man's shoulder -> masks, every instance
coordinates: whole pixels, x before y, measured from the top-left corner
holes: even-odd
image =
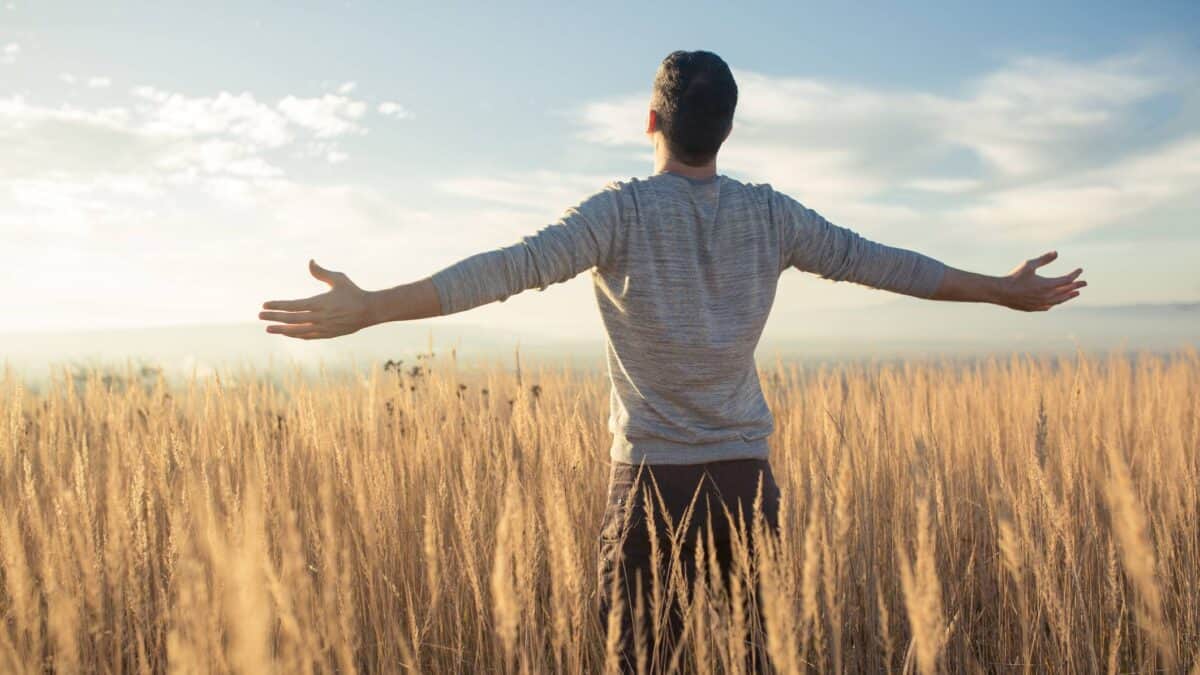
[[[636,178],[630,179],[610,179],[605,182],[601,179],[596,181],[600,186],[585,194],[578,203],[568,208],[567,212],[578,212],[597,222],[611,222],[622,217],[626,210],[632,207],[635,203],[632,193],[633,182]]]
[[[731,179],[747,192],[764,199],[769,199],[778,193],[770,182],[738,181]]]

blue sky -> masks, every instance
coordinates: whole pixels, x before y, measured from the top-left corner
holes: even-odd
[[[1060,250],[1062,272],[1083,265],[1091,286],[1079,303],[1112,304],[1200,300],[1200,227],[1200,3],[1012,4],[985,9],[978,3],[804,7],[799,4],[686,3],[518,4],[502,9],[450,3],[312,3],[285,11],[274,4],[0,2],[0,213],[0,280],[7,292],[0,331],[252,320],[262,299],[310,295],[323,289],[304,269],[309,256],[373,289],[414,280],[471,253],[506,244],[549,223],[612,178],[647,175],[653,168],[641,125],[655,66],[672,49],[711,49],[731,63],[741,88],[738,117],[718,169],[731,177],[772,183],[838,223],[886,243],[918,249],[958,267],[998,274],[1047,249]],[[600,330],[586,274],[566,284],[441,321],[485,324],[574,338]],[[781,281],[782,323],[803,321],[803,309],[918,301],[790,273]]]

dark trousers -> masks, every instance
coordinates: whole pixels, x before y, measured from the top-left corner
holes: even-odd
[[[608,497],[599,540],[598,577],[600,629],[607,635],[610,617],[614,613],[613,586],[620,598],[615,611],[620,612],[622,672],[638,672],[637,643],[634,636],[639,575],[644,619],[638,629],[642,633],[647,673],[665,669],[683,631],[683,617],[673,594],[662,593],[667,614],[657,644],[652,629],[652,554],[648,521],[653,522],[658,544],[658,583],[679,586],[668,580],[673,552],[679,547],[677,569],[687,584],[688,598],[696,580],[696,543],[703,540],[705,559],[710,555],[709,530],[723,588],[728,589],[729,575],[736,563],[732,541],[739,529],[750,535],[746,542],[753,556],[753,506],[761,483],[763,521],[772,533],[778,533],[779,491],[767,459],[740,459],[688,465],[632,465],[615,462],[611,465]],[[747,650],[755,670],[762,669],[762,645],[749,644]],[[756,598],[758,587],[743,589],[743,597]],[[706,560],[703,569],[710,589],[709,564]],[[686,528],[680,527],[690,506]],[[726,511],[734,518],[734,533]],[[743,526],[737,527],[740,512]]]

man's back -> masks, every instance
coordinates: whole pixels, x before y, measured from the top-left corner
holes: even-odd
[[[514,245],[474,256],[431,277],[447,312],[505,298],[528,287],[544,288],[592,268],[598,305],[607,331],[607,361],[612,382],[610,428],[613,433],[611,458],[625,463],[683,464],[742,458],[765,458],[773,421],[762,394],[753,355],[773,302],[780,273],[789,266],[916,295],[930,295],[937,286],[944,266],[915,252],[875,244],[831,223],[765,184],[743,183],[721,174],[702,181],[665,171],[646,178],[614,182],[566,212],[561,220]]]
[[[610,430],[614,433],[612,458],[629,463],[692,463],[723,459],[766,456],[765,438],[772,431],[772,420],[760,390],[753,354],[773,302],[781,264],[779,230],[770,218],[764,190],[720,175],[703,182],[670,173],[661,173],[642,180],[634,179],[618,185],[622,199],[622,228],[609,261],[594,270],[597,300],[609,339],[607,357],[612,382]]]

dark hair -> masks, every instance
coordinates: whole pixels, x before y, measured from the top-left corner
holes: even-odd
[[[716,54],[705,51],[674,51],[663,60],[656,73],[651,105],[672,156],[689,165],[703,165],[714,157],[731,128],[737,100],[737,85],[727,64]]]

